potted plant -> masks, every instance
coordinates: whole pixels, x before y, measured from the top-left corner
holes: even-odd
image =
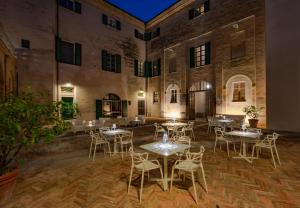
[[[19,171],[17,161],[18,156],[22,149],[28,146],[36,144],[42,140],[49,142],[57,135],[61,134],[63,132],[68,128],[68,124],[63,121],[59,116],[59,108],[61,104],[60,102],[47,101],[45,94],[39,93],[23,93],[18,96],[13,95],[0,102],[0,205],[9,199],[12,193]]]
[[[248,106],[244,108],[243,107],[243,112],[245,112],[245,114],[249,117],[248,122],[249,120],[249,124],[251,128],[257,128],[259,112],[260,112],[262,108],[259,108],[259,109],[253,105],[249,105],[251,106]]]

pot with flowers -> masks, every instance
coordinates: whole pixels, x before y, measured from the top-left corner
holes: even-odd
[[[18,163],[18,156],[23,149],[38,143],[41,141],[50,142],[56,136],[68,129],[68,124],[61,119],[59,115],[60,102],[55,102],[49,101],[44,93],[23,93],[18,96],[13,95],[5,98],[3,101],[0,101],[0,206],[10,198],[19,172]]]
[[[247,115],[249,119],[248,119],[250,127],[253,128],[257,128],[259,113],[263,108],[257,108],[257,107],[253,105],[249,105],[251,106],[248,106],[244,108],[243,107],[243,112]]]

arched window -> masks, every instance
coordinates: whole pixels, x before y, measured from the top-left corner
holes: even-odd
[[[174,84],[172,84],[168,86],[167,90],[166,94],[167,92],[167,102],[170,103],[174,104],[175,103],[179,103],[179,89],[178,85]]]

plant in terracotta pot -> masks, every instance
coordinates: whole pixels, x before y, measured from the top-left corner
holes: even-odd
[[[245,114],[249,117],[248,122],[249,120],[249,124],[251,128],[257,128],[258,121],[260,120],[258,120],[259,112],[264,108],[258,108],[253,105],[249,105],[251,106],[248,106],[244,108],[243,107],[243,112],[245,112]]]
[[[11,196],[19,170],[17,163],[18,156],[22,149],[28,146],[36,144],[42,140],[49,142],[57,135],[61,134],[63,132],[68,128],[68,124],[63,121],[59,116],[59,108],[61,104],[60,102],[53,102],[46,99],[45,94],[39,93],[23,93],[18,96],[13,95],[5,98],[6,99],[0,102],[0,205],[4,203]]]

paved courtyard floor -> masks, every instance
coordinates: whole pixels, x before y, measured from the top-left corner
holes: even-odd
[[[280,138],[278,142],[278,148],[282,163],[277,169],[273,168],[268,151],[263,152],[262,158],[250,164],[245,161],[226,157],[225,146],[213,153],[214,135],[206,136],[204,127],[199,127],[196,132],[197,141],[194,141],[192,150],[199,150],[200,144],[206,148],[203,162],[208,186],[208,193],[205,193],[202,187],[202,178],[197,185],[197,190],[200,204],[196,205],[192,197],[193,189],[191,182],[188,177],[185,183],[180,182],[174,183],[172,192],[163,192],[160,184],[145,179],[142,204],[138,200],[138,192],[140,184],[140,178],[138,174],[134,174],[134,180],[130,192],[126,193],[129,176],[131,161],[127,154],[123,161],[119,155],[111,157],[105,156],[100,150],[97,154],[95,161],[90,160],[88,156],[89,138],[84,135],[78,135],[64,142],[76,143],[76,148],[67,148],[60,152],[45,154],[41,154],[25,164],[22,168],[12,199],[3,207],[12,208],[60,208],[135,207],[171,208],[176,207],[181,208],[188,207],[223,208],[227,207],[250,208],[278,207],[283,208],[300,207],[300,138]],[[134,128],[134,146],[137,151],[141,151],[138,146],[153,141],[153,128],[149,127]],[[159,173],[153,172],[150,177],[154,177]],[[153,158],[160,158],[153,154],[149,154]],[[232,150],[231,155],[235,155]]]

